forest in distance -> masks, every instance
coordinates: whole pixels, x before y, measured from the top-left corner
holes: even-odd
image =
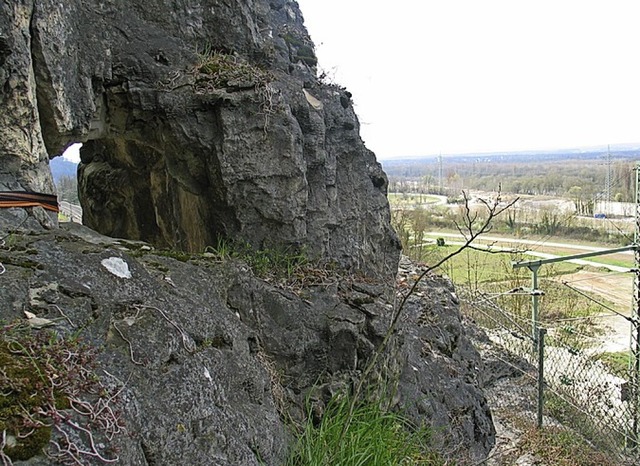
[[[633,202],[635,194],[635,181],[634,168],[640,157],[640,147],[606,151],[599,150],[587,151],[505,153],[432,157],[383,160],[382,165],[389,178],[389,193],[417,192],[457,196],[463,190],[497,191],[525,195],[540,195],[585,200],[602,199],[609,179],[610,201]]]

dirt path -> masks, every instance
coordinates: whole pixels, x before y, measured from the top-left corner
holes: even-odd
[[[633,276],[629,274],[617,274],[582,271],[573,274],[554,277],[555,281],[568,284],[572,287],[582,291],[598,295],[613,303],[620,312],[626,316],[630,316],[632,301]],[[598,351],[617,352],[628,350],[630,341],[630,325],[628,320],[611,312],[603,310],[603,314],[597,319],[605,329],[605,333],[601,338],[601,345],[598,345]]]
[[[561,256],[604,251],[613,248],[605,248],[596,246],[535,240],[531,240],[497,236],[483,236],[478,238],[474,244],[478,247],[484,247],[495,251],[500,250],[508,251],[519,250],[528,255],[541,258],[553,258]],[[628,262],[629,266],[604,264],[599,262],[597,257],[591,260],[575,259],[567,261],[573,263],[598,267],[605,267],[612,271],[621,272],[629,270],[633,263],[633,251],[625,251],[614,254],[608,254],[603,257],[616,260],[622,264]],[[463,238],[459,233],[427,232],[426,235],[431,238],[442,237],[455,240],[453,242],[448,239],[447,244],[458,245]]]

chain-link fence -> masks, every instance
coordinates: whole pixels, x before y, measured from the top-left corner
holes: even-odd
[[[640,462],[639,450],[640,431],[638,405],[640,392],[630,376],[629,352],[601,353],[602,345],[594,328],[592,318],[585,317],[551,322],[540,321],[535,329],[530,314],[509,312],[496,302],[503,296],[525,293],[521,288],[493,295],[459,290],[465,313],[484,329],[492,341],[538,368],[543,367],[543,377],[537,402],[544,412],[577,431],[596,448],[618,458],[621,464],[636,464]]]
[[[544,346],[544,378],[546,393],[544,406],[551,415],[574,428],[599,449],[612,453],[630,464],[638,464],[631,459],[635,455],[639,431],[637,423],[638,413],[637,388],[629,372],[628,355],[626,363],[622,361],[611,361],[604,357],[592,345],[590,336],[581,334],[572,327],[567,325],[550,329],[541,342]]]

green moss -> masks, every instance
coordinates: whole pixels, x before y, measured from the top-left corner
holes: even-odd
[[[294,56],[296,60],[299,60],[310,66],[316,66],[318,61],[314,49],[305,40],[298,36],[288,32],[281,36],[287,44],[295,49]]]
[[[304,45],[299,47],[296,54],[296,59],[301,61],[310,66],[316,66],[318,62],[317,58],[313,49],[308,46]]]
[[[158,250],[153,252],[153,254],[160,256],[172,258],[181,262],[186,262],[192,259],[192,255],[188,253],[182,251],[170,250]]]
[[[25,423],[24,412],[30,413],[35,420],[42,422],[42,418],[36,414],[39,408],[46,405],[48,401],[46,395],[48,387],[43,376],[43,371],[38,361],[24,352],[24,346],[16,341],[3,339],[0,343],[0,365],[4,371],[1,379],[3,390],[0,400],[0,431],[6,431],[9,436],[16,439],[15,445],[5,447],[5,453],[13,460],[26,460],[41,453],[42,449],[48,444],[51,437],[51,426],[36,427],[30,435],[24,437],[32,428]]]
[[[43,450],[48,444],[51,438],[52,429],[48,426],[34,429],[34,432],[24,439],[20,439],[18,443],[14,446],[5,448],[5,453],[14,461],[25,461],[37,455],[42,454]]]
[[[17,267],[35,270],[43,270],[44,268],[43,264],[30,259],[23,258],[11,256],[0,256],[0,262],[5,265],[12,265]]]
[[[81,342],[77,336],[64,337],[53,331],[32,329],[21,320],[0,327],[0,415],[0,433],[5,431],[8,440],[3,452],[13,461],[26,460],[42,453],[51,440],[53,427],[59,425],[67,415],[63,412],[70,409],[72,397],[90,406],[89,411],[96,415],[95,402],[114,402],[116,396],[103,386],[94,371],[96,352],[94,348]],[[119,423],[119,418],[111,411],[102,410],[103,421],[111,425]],[[77,459],[65,456],[63,451],[59,462],[64,463]],[[98,431],[103,430],[99,422],[89,427]],[[94,401],[78,398],[83,395]],[[76,412],[73,416],[84,416]]]
[[[222,334],[217,334],[211,337],[201,338],[196,338],[196,352],[204,351],[210,348],[215,348],[219,349],[224,348],[229,348],[233,346],[233,340],[229,337]]]
[[[148,261],[147,264],[148,266],[157,270],[164,273],[169,272],[170,268],[158,262],[152,261]]]
[[[160,249],[148,250],[140,249],[135,251],[131,251],[129,254],[133,257],[143,257],[148,255],[152,255],[164,257],[168,257],[182,262],[187,262],[195,257],[192,254],[182,251],[167,249]],[[169,269],[164,266],[160,265],[159,270],[166,269],[165,272]]]
[[[300,37],[291,33],[287,32],[281,36],[285,41],[287,44],[298,47],[304,45],[305,43]]]

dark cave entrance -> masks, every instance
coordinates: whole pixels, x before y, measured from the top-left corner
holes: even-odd
[[[215,246],[220,238],[227,237],[225,214],[233,221],[230,212],[220,200],[219,184],[211,182],[212,170],[206,164],[206,157],[195,158],[192,153],[186,159],[192,164],[199,159],[202,167],[186,166],[176,152],[185,153],[186,149],[167,147],[160,148],[146,142],[121,138],[102,138],[68,145],[63,155],[52,159],[50,164],[65,221],[80,223],[110,237],[145,241],[157,247],[192,252],[201,252],[208,246]]]

